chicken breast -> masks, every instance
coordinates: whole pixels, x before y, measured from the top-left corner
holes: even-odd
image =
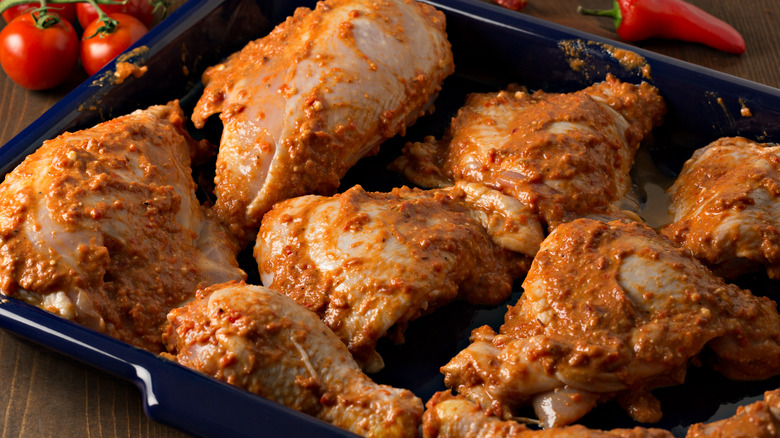
[[[236,261],[237,243],[197,200],[190,162],[190,153],[201,148],[184,130],[182,113],[177,101],[167,105],[156,106],[105,122],[86,130],[65,134],[46,142],[7,176],[0,187],[0,293],[17,298],[155,353],[162,350],[160,336],[167,312],[192,298],[197,287],[246,277]]]
[[[614,398],[638,422],[655,422],[661,419],[660,405],[650,392],[654,388],[682,383],[689,363],[707,347],[714,352],[714,367],[731,379],[764,379],[780,373],[780,322],[775,303],[768,298],[758,297],[713,275],[687,251],[677,247],[642,223],[617,221],[606,223],[588,219],[580,219],[559,226],[543,243],[523,284],[524,292],[517,304],[509,309],[498,334],[487,325],[473,330],[471,344],[442,368],[447,385],[501,418],[509,418],[518,407],[532,404],[545,428],[573,423],[600,402]]]
[[[780,146],[762,144],[740,137],[730,137],[717,140],[695,152],[685,164],[679,176],[668,191],[671,198],[670,212],[674,222],[662,228],[663,234],[692,251],[694,255],[720,275],[731,279],[746,273],[765,269],[771,279],[780,279],[780,192]]]
[[[316,313],[344,341],[358,361],[369,373],[383,368],[382,359],[375,350],[378,339],[389,334],[399,343],[403,338],[402,333],[410,321],[456,299],[464,299],[473,304],[494,305],[507,299],[512,290],[513,280],[524,274],[543,237],[541,227],[521,204],[512,198],[478,185],[464,185],[449,189],[425,191],[417,189],[400,188],[388,193],[366,192],[359,185],[332,197],[311,195],[291,199],[276,205],[264,218],[255,248],[255,254],[264,285],[280,291]]]
[[[285,296],[270,289],[238,282],[230,282],[199,291],[197,299],[183,307],[174,310],[168,315],[169,325],[164,340],[174,359],[183,365],[363,436],[372,437],[417,437],[423,409],[422,401],[407,390],[376,384],[362,372],[343,344],[316,315]]]
[[[347,170],[363,156],[376,152],[382,141],[401,133],[419,117],[430,110],[443,80],[454,71],[452,52],[446,36],[444,15],[430,6],[411,0],[324,0],[313,10],[301,8],[266,37],[252,42],[221,64],[209,68],[203,75],[205,89],[191,119],[200,128],[211,114],[219,113],[224,126],[217,163],[215,210],[236,236],[248,241],[254,239],[262,216],[278,201],[308,193],[333,194]]]
[[[429,136],[424,142],[406,144],[402,155],[392,166],[415,184],[425,187],[443,187],[458,181],[479,182],[516,198],[531,207],[544,223],[552,227],[559,223],[593,214],[619,214],[622,207],[619,203],[631,187],[630,171],[639,145],[661,121],[667,108],[657,89],[646,83],[631,85],[608,75],[607,80],[577,92],[561,94],[538,91],[533,93],[511,89],[493,93],[475,93],[468,96],[465,104],[453,119],[449,130],[441,141]]]

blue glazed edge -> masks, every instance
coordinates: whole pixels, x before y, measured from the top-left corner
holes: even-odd
[[[200,374],[159,357],[12,299],[0,301],[0,327],[97,368],[132,382],[142,391],[145,412],[153,419],[197,435],[208,436],[255,436],[259,433],[298,436],[353,436],[347,432]],[[662,90],[682,128],[694,130],[697,142],[723,135],[744,135],[766,141],[780,141],[780,90],[651,52],[633,46],[564,27],[475,0],[437,0],[427,2],[446,12],[449,20],[468,23],[484,34],[504,33],[511,36],[510,40],[495,43],[506,53],[513,53],[512,43],[529,42],[534,50],[542,48],[553,56],[561,51],[558,43],[562,40],[593,41],[632,51],[645,58],[652,68],[651,82]],[[115,86],[94,86],[95,80],[113,69],[113,63],[75,89],[0,149],[0,172],[5,173],[44,141],[76,125],[86,102],[97,102]],[[150,48],[143,56],[151,59],[178,37],[229,1],[190,0],[133,46]],[[616,62],[594,47],[593,57],[612,69]],[[754,112],[753,118],[739,117],[739,111],[744,104]],[[628,79],[643,80],[640,76],[627,73]],[[290,3],[275,9],[289,11]],[[578,81],[576,74],[568,77]]]

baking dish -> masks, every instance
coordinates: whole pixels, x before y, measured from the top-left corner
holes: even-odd
[[[406,140],[417,140],[426,135],[440,136],[468,92],[496,90],[512,83],[549,91],[572,91],[603,79],[609,73],[629,82],[645,80],[658,87],[668,102],[669,112],[648,150],[662,174],[673,175],[693,150],[721,136],[741,135],[763,141],[780,141],[780,90],[757,84],[530,17],[475,0],[439,0],[429,2],[447,14],[449,37],[455,54],[456,75],[448,79],[436,104],[437,111],[408,130],[404,139],[396,138],[384,145],[379,155],[362,160],[343,180],[344,188],[360,182],[367,190],[385,190],[406,182],[384,167]],[[299,6],[312,6],[314,1],[257,0],[190,0],[142,39],[122,61],[148,66],[144,76],[115,81],[113,63],[85,82],[0,149],[0,172],[6,173],[44,141],[64,131],[80,129],[139,108],[179,98],[186,112],[191,110],[201,91],[200,72],[252,39],[262,36]],[[132,382],[142,390],[145,410],[151,418],[200,436],[256,436],[258,431],[297,436],[347,436],[351,434],[288,409],[12,299],[0,302],[0,327]],[[495,327],[502,322],[505,304],[494,308],[474,308],[457,302],[411,324],[404,345],[380,344],[380,350],[388,366],[373,377],[376,381],[411,389],[424,400],[445,387],[438,369],[467,344],[470,330],[485,323]],[[734,413],[736,406],[759,399],[764,390],[780,387],[780,378],[757,382],[730,382],[704,368],[692,370],[684,386],[656,390],[666,415],[659,426],[683,436],[689,423],[715,420]],[[635,425],[618,407],[606,404],[587,416],[582,422],[596,428],[630,427]],[[741,285],[774,298],[775,283],[758,276],[739,280]],[[193,134],[213,138],[219,131],[213,127]],[[514,303],[521,292],[519,286],[507,303]]]

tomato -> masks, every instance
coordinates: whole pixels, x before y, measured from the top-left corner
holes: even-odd
[[[112,33],[97,32],[103,25],[102,21],[98,19],[89,24],[84,30],[81,42],[81,54],[82,64],[88,74],[92,75],[138,40],[148,32],[148,28],[140,21],[131,15],[116,13],[108,15],[119,23]]]
[[[44,29],[37,27],[32,14],[22,14],[6,25],[0,32],[0,64],[10,78],[18,84],[28,89],[37,90],[52,88],[62,83],[70,76],[77,64],[79,53],[79,46],[78,37],[72,25],[67,20],[60,20],[56,24]]]
[[[155,8],[154,0],[127,0],[125,4],[103,5],[98,5],[106,14],[121,13],[133,16],[150,28],[155,24],[156,17],[154,12]],[[79,22],[84,30],[91,23],[99,17],[95,9],[91,4],[84,2],[76,3],[76,9]]]
[[[72,3],[66,4],[48,4],[47,7],[48,11],[57,13],[62,19],[66,20],[72,24],[75,24],[77,19],[76,4]],[[13,19],[29,10],[39,8],[41,4],[35,3],[28,3],[11,7],[2,13],[2,16],[6,23],[10,23]]]

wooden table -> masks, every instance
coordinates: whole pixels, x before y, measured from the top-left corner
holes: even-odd
[[[0,330],[0,419],[0,438],[11,437],[176,437],[184,434],[148,419],[143,413],[140,393],[133,385],[113,377]],[[780,0],[690,0],[696,5],[730,23],[742,33],[747,43],[747,52],[741,56],[724,54],[700,45],[668,41],[650,41],[643,43],[641,47],[747,79],[780,88],[780,28],[776,25],[780,17]],[[0,144],[4,144],[74,87],[85,75],[77,75],[67,84],[55,90],[43,92],[30,92],[16,85],[0,72]],[[591,8],[609,8],[612,0],[530,0],[524,13],[606,37],[615,38],[611,21],[603,18],[581,16],[575,12],[579,4]]]

